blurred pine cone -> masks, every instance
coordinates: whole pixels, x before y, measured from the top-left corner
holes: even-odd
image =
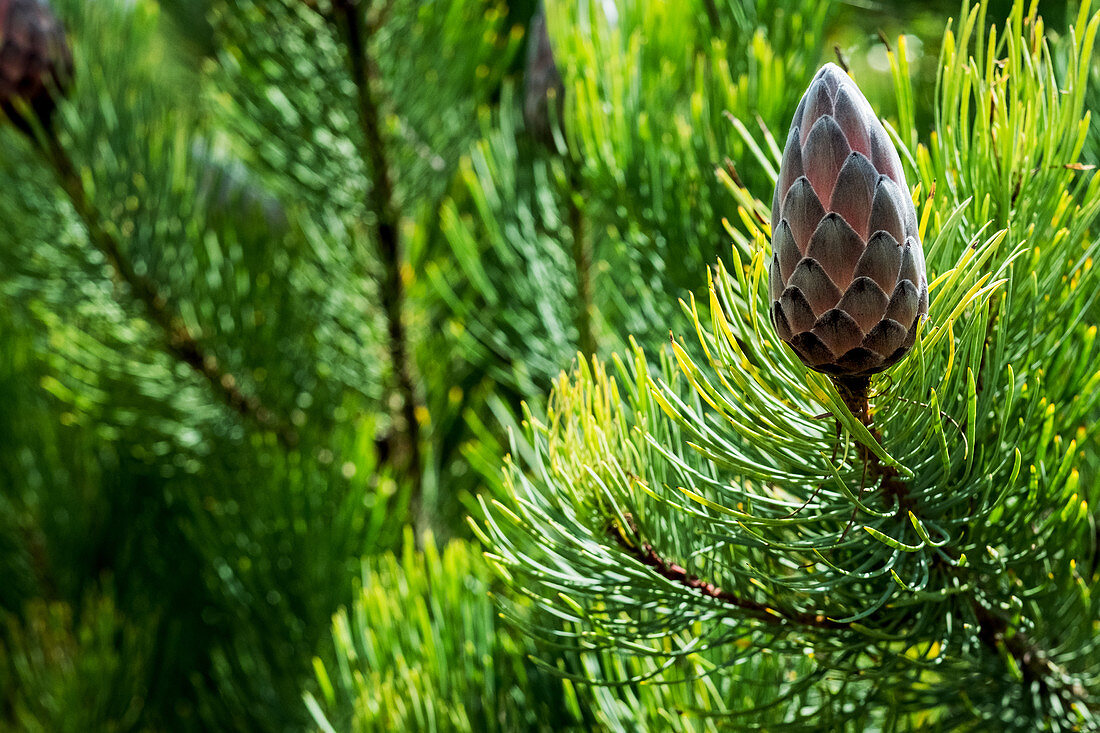
[[[786,143],[772,206],[773,255],[768,273],[772,322],[778,334],[810,368],[839,377],[869,375],[889,367],[904,357],[914,344],[918,320],[928,309],[928,287],[915,210],[897,152],[861,91],[841,69],[830,62],[817,73],[796,110]]]
[[[550,148],[554,148],[553,125],[561,121],[564,108],[564,84],[556,64],[548,31],[544,6],[540,3],[529,25],[527,41],[528,49],[524,78],[525,94],[523,113],[527,129],[534,139]]]
[[[0,109],[21,129],[29,133],[32,128],[13,104],[14,99],[25,99],[42,124],[48,123],[55,107],[55,94],[64,87],[73,73],[73,60],[63,27],[46,0],[0,0]]]

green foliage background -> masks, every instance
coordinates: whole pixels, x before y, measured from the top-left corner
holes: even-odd
[[[728,0],[546,3],[546,22],[561,83],[539,120],[524,114],[533,1],[52,0],[73,45],[76,72],[50,132],[0,128],[0,711],[0,727],[21,730],[850,730],[1087,728],[1097,723],[1094,479],[1098,476],[1095,267],[1099,140],[1100,67],[1088,5],[1043,3],[1044,26],[1021,2],[958,6]],[[916,354],[875,383],[881,445],[841,408],[829,383],[777,348],[760,310],[768,210],[783,131],[806,83],[835,47],[896,136],[921,215],[934,301]],[[845,621],[843,628],[806,628],[735,613],[636,562],[641,544],[762,603]],[[912,482],[917,498],[912,516],[859,495],[861,443]],[[980,640],[981,607],[1007,624],[999,644]],[[1014,655],[1024,634],[1044,651],[1033,669]],[[838,441],[824,411],[843,417]]]

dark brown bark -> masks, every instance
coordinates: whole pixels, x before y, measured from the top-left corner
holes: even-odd
[[[401,214],[397,201],[382,129],[382,115],[368,46],[373,29],[366,19],[369,3],[359,3],[354,0],[336,0],[333,5],[334,19],[346,43],[350,69],[357,91],[356,101],[362,138],[360,152],[370,176],[367,204],[372,215],[366,225],[380,257],[383,270],[380,285],[380,296],[386,321],[389,352],[398,404],[394,410],[394,444],[390,454],[390,462],[410,487],[410,504],[414,521],[423,529],[429,524],[424,504],[421,447],[421,430],[417,416],[417,391],[412,369],[410,341],[404,319],[406,292],[401,273],[404,257],[399,230]]]
[[[701,595],[712,598],[737,609],[746,615],[769,624],[791,623],[822,629],[841,629],[848,628],[847,624],[835,622],[822,615],[783,609],[739,596],[712,583],[702,580],[679,565],[665,559],[648,543],[638,543],[631,540],[616,526],[609,529],[609,534],[622,550],[666,579],[695,591]]]

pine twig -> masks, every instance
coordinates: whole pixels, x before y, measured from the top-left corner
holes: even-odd
[[[993,612],[971,597],[971,607],[979,626],[979,637],[986,646],[995,651],[1002,645],[1015,661],[1023,676],[1025,684],[1034,681],[1047,693],[1057,695],[1062,702],[1064,710],[1071,710],[1074,702],[1087,700],[1087,692],[1079,682],[1066,682],[1067,673],[1051,660],[1048,654],[1023,631],[1009,622],[1004,615]]]
[[[861,423],[869,427],[871,423],[869,403],[870,377],[865,375],[858,377],[834,377],[833,382],[844,404]]]
[[[371,176],[367,198],[373,216],[368,225],[384,268],[380,292],[387,325],[390,358],[400,404],[395,417],[400,444],[393,462],[410,484],[410,506],[415,524],[427,528],[428,519],[423,501],[423,484],[420,425],[417,416],[417,396],[411,363],[409,339],[404,320],[406,294],[401,272],[403,258],[399,230],[401,214],[396,198],[382,128],[380,105],[374,90],[374,77],[368,46],[373,27],[365,21],[358,11],[360,4],[354,0],[334,0],[333,5],[334,19],[346,42],[350,67],[356,87],[359,121],[363,139],[360,152]]]
[[[868,430],[874,439],[881,443],[881,435],[874,426],[871,416],[869,400],[870,388],[870,376],[860,377],[836,377],[833,381],[845,405],[852,413]],[[895,497],[899,513],[913,510],[917,507],[909,495],[905,484],[895,466],[884,465],[875,454],[864,446],[859,445],[859,454],[871,479],[881,478],[880,490]]]
[[[1036,682],[1045,692],[1059,696],[1065,710],[1071,710],[1074,702],[1087,700],[1087,693],[1080,683],[1066,681],[1068,676],[1032,638],[1004,615],[986,607],[972,595],[969,599],[970,607],[978,623],[978,636],[983,645],[999,656],[1002,645],[1023,674],[1025,684]],[[881,478],[880,490],[896,499],[899,513],[915,511],[916,505],[909,493],[907,484],[893,466],[884,466],[876,455],[864,448],[860,453],[872,475]],[[868,429],[876,440],[881,440],[881,436],[872,424],[869,403],[869,377],[833,379],[846,406]],[[944,546],[943,550],[949,557],[954,555],[952,549]],[[957,572],[961,569],[956,565],[950,568]]]
[[[623,551],[642,564],[653,569],[657,574],[666,579],[737,609],[746,615],[769,624],[776,625],[787,622],[822,629],[846,629],[849,625],[834,621],[822,615],[782,609],[745,598],[689,573],[685,568],[664,558],[648,543],[636,543],[627,538],[624,531],[616,524],[607,531]]]
[[[205,379],[219,399],[232,410],[265,430],[273,432],[284,447],[295,447],[299,439],[297,432],[288,421],[278,416],[265,406],[258,396],[247,394],[240,388],[240,381],[231,373],[222,368],[217,358],[200,343],[152,280],[138,272],[123,252],[118,242],[104,227],[98,211],[88,197],[81,178],[68,154],[51,130],[45,130],[37,144],[54,170],[60,184],[87,230],[90,242],[101,252],[116,275],[143,305],[150,320],[160,327],[165,337],[167,352],[193,369]]]

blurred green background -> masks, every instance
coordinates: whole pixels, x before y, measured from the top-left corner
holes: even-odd
[[[895,115],[886,47],[903,35],[914,73],[919,134],[930,129],[938,50],[956,2],[706,0],[548,3],[545,26],[557,75],[538,51],[532,0],[354,3],[296,0],[53,0],[74,47],[75,79],[56,115],[58,150],[46,155],[8,124],[0,136],[0,728],[27,731],[631,729],[630,719],[597,712],[593,692],[533,666],[534,645],[501,619],[491,595],[500,592],[465,519],[502,488],[500,468],[525,401],[537,413],[553,378],[581,353],[612,354],[632,336],[642,344],[662,344],[686,294],[705,292],[707,267],[729,250],[721,219],[738,215],[713,170],[726,166],[766,201],[772,184],[723,113],[759,120],[780,137],[809,77],[838,53],[882,117]],[[1075,18],[1075,3],[1041,3],[1053,38]],[[1100,134],[1096,119],[1084,159],[1097,162]],[[990,2],[989,18],[1004,18],[1012,3]],[[511,599],[512,613],[530,613],[521,599]]]

